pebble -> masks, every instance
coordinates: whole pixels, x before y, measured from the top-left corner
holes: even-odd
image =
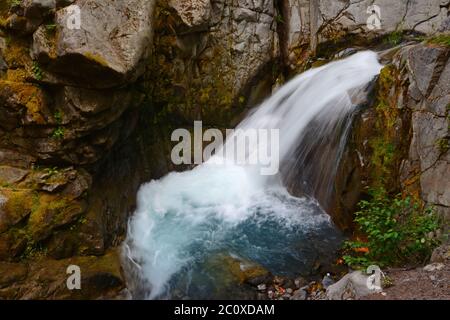
[[[335,282],[331,277],[330,273],[327,273],[324,277],[322,281],[322,284],[325,289],[326,289],[330,286],[334,284]]]
[[[442,263],[433,263],[424,267],[423,270],[428,272],[437,271],[438,271],[444,268],[445,265]]]
[[[266,288],[266,284],[261,284],[257,286],[257,289],[260,291],[265,291],[267,287]]]
[[[306,300],[307,296],[307,292],[301,289],[300,289],[295,291],[290,299],[293,300]]]
[[[304,286],[307,285],[308,282],[303,278],[301,277],[299,277],[294,280],[294,282],[296,287],[299,288]]]
[[[293,293],[293,289],[289,288],[287,288],[286,291],[287,294],[292,294]]]

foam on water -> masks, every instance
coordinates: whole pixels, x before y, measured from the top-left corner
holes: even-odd
[[[188,285],[180,289],[178,278],[193,273],[204,274],[205,263],[211,255],[224,252],[257,262],[276,273],[290,274],[303,268],[308,268],[314,254],[327,254],[336,249],[338,233],[333,227],[328,216],[313,198],[296,198],[289,194],[278,179],[263,177],[256,168],[228,163],[219,165],[213,159],[192,170],[180,173],[171,173],[159,180],[149,182],[140,188],[136,212],[130,220],[127,239],[125,243],[126,263],[130,281],[134,282],[135,291],[146,298],[171,297],[173,289],[182,290],[185,295],[196,298],[202,295],[197,292],[208,292],[208,288],[188,281]],[[328,135],[332,134],[336,124],[352,111],[355,106],[353,95],[370,82],[379,72],[381,68],[375,53],[367,51],[301,74],[281,88],[245,119],[237,128],[280,129],[280,150],[281,160],[286,163],[294,156],[293,150],[302,149],[302,136],[313,120],[320,130]],[[313,166],[307,170],[322,170]],[[189,289],[196,287],[197,291]]]

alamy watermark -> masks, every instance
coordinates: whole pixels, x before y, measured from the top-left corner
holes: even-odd
[[[171,138],[171,142],[179,142],[173,148],[171,154],[171,160],[175,165],[188,164],[201,164],[209,160],[210,163],[219,164],[234,164],[242,166],[250,165],[259,167],[261,175],[274,175],[278,173],[279,169],[279,129],[226,129],[226,140],[221,130],[217,129],[208,129],[203,132],[202,121],[195,121],[193,137],[189,130],[180,128],[173,131]]]
[[[368,7],[367,8],[366,12],[370,15],[367,19],[366,25],[369,30],[377,30],[381,29],[381,10],[379,6],[377,5],[372,5]]]
[[[71,30],[80,30],[81,28],[81,10],[79,6],[75,5],[71,5],[63,9],[67,11],[67,17],[66,24],[67,28]]]
[[[367,268],[366,273],[371,275],[366,279],[366,285],[369,290],[376,292],[378,292],[382,290],[382,276],[385,276],[384,275],[379,266],[375,265],[371,265]]]
[[[61,9],[61,11],[63,14],[65,22],[65,26],[70,30],[80,30],[81,28],[81,9],[78,5],[74,4],[68,6]],[[55,10],[57,9],[57,1],[55,0],[45,0],[46,7],[47,6]]]
[[[66,270],[66,272],[69,276],[66,281],[66,285],[69,291],[70,290],[81,290],[81,270],[79,266],[75,265],[69,265]]]

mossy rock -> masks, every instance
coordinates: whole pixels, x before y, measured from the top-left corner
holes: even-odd
[[[7,103],[11,109],[25,108],[26,111],[25,122],[43,125],[47,123],[45,115],[48,113],[47,108],[47,99],[42,89],[37,86],[32,84],[8,81],[0,80],[0,102]]]
[[[42,257],[30,263],[7,263],[0,264],[0,267],[5,267],[5,272],[0,272],[0,284],[4,282],[4,287],[0,286],[0,299],[95,299],[115,299],[124,288],[124,281],[121,268],[120,259],[120,250],[117,248],[112,248],[104,256],[97,256],[75,257],[65,259],[57,260]],[[67,267],[73,265],[80,267],[81,283],[81,290],[69,290],[67,287]]]
[[[224,279],[228,278],[230,282],[234,282],[239,284],[248,283],[252,282],[252,280],[267,277],[271,274],[269,271],[260,265],[251,261],[244,259],[239,258],[226,254],[219,254],[208,261],[208,270],[213,271],[213,273],[217,272],[218,274],[223,273],[220,277]]]
[[[33,204],[33,192],[30,190],[16,190],[8,188],[0,188],[0,233],[6,231],[11,227],[19,223],[27,216],[31,213]]]
[[[79,217],[80,217],[85,210],[85,203],[74,200],[69,200],[66,198],[55,195],[41,194],[36,199],[28,224],[29,234],[34,241],[39,241],[48,237],[54,229],[67,225],[75,221]]]

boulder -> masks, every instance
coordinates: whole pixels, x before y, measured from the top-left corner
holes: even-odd
[[[61,9],[56,12],[55,20],[57,32],[53,34],[46,31],[45,26],[41,26],[33,35],[33,46],[32,51],[33,57],[49,71],[53,81],[85,87],[96,88],[105,88],[122,85],[136,80],[144,70],[144,62],[148,55],[152,37],[152,16],[155,0],[111,0],[106,3],[101,0],[78,0],[72,5]],[[79,19],[79,27],[70,23],[74,19]]]
[[[81,257],[75,257],[59,260],[49,259],[42,259],[29,263],[6,263],[0,262],[0,299],[113,299],[124,287],[124,282],[121,271],[120,260],[117,250],[113,248],[104,255],[100,257],[91,256]],[[68,275],[67,268],[71,265],[76,265],[80,267],[81,277],[81,290],[68,290],[66,283]]]

